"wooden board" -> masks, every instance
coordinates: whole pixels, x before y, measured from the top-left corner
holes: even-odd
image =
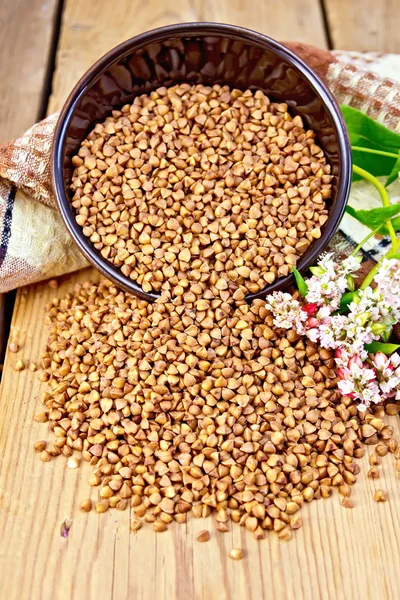
[[[257,543],[249,533],[236,525],[226,535],[216,532],[212,520],[190,519],[187,525],[174,524],[166,533],[155,534],[149,525],[136,533],[129,533],[129,512],[110,511],[103,515],[80,513],[78,503],[96,492],[87,484],[88,468],[72,471],[66,468],[64,456],[42,464],[32,447],[38,439],[46,439],[47,426],[33,422],[33,415],[40,410],[40,398],[46,387],[29,369],[16,373],[11,367],[20,356],[27,362],[38,360],[47,335],[43,317],[45,304],[55,295],[60,297],[73,287],[74,282],[94,276],[93,270],[78,275],[66,277],[58,291],[41,284],[25,288],[18,296],[12,326],[12,339],[21,345],[21,353],[7,355],[0,405],[0,455],[1,459],[0,510],[0,573],[12,572],[12,577],[0,577],[0,597],[9,600],[96,600],[260,600],[264,599],[295,600],[395,600],[400,594],[398,567],[400,563],[400,479],[396,478],[393,456],[382,458],[381,477],[377,482],[367,479],[368,462],[366,458],[361,461],[362,471],[353,490],[354,507],[351,511],[340,506],[338,494],[328,499],[313,502],[302,509],[304,525],[290,542],[280,542],[275,534],[269,534],[265,540]],[[386,504],[376,504],[371,497],[378,486],[388,492],[389,500]],[[226,558],[231,547],[242,547],[246,555],[240,563]],[[196,534],[203,529],[209,529],[213,535],[209,543],[197,543]],[[65,519],[73,522],[66,540],[60,535],[60,526]],[[399,439],[399,419],[392,419]]]
[[[51,44],[59,0],[3,0],[0,7],[0,124],[0,144],[22,133],[38,119],[42,96],[46,80],[46,74],[49,61]]]
[[[82,74],[92,65],[94,61],[110,49],[128,38],[150,29],[178,22],[197,21],[211,21],[224,22],[254,29],[280,40],[295,40],[309,43],[326,48],[326,38],[319,0],[288,0],[282,5],[274,0],[264,0],[260,2],[247,2],[240,0],[176,0],[172,3],[155,0],[116,0],[112,3],[108,0],[92,0],[84,2],[77,0],[67,0],[63,13],[62,27],[57,60],[57,68],[53,82],[53,93],[50,100],[49,113],[59,109],[70,91]]]
[[[68,470],[62,457],[49,463],[41,463],[33,451],[35,441],[45,438],[46,426],[33,422],[33,416],[40,408],[40,396],[46,388],[31,371],[14,372],[13,366],[18,358],[38,361],[47,333],[44,323],[44,305],[55,295],[60,297],[73,287],[73,283],[95,275],[92,271],[66,277],[58,290],[50,289],[45,282],[19,290],[12,325],[12,339],[22,345],[19,355],[7,353],[0,398],[0,573],[11,574],[0,578],[0,597],[9,600],[195,600],[292,600],[393,599],[399,597],[400,585],[397,571],[400,558],[399,534],[400,490],[392,456],[386,457],[379,486],[388,492],[390,502],[376,505],[371,497],[378,484],[366,479],[367,457],[362,462],[362,472],[353,492],[355,509],[347,510],[340,506],[338,496],[306,506],[302,511],[304,526],[289,543],[280,542],[273,533],[260,543],[236,525],[228,534],[215,533],[212,521],[191,519],[185,526],[174,525],[168,532],[156,535],[149,526],[134,534],[129,532],[129,512],[110,511],[104,515],[79,513],[78,502],[89,495],[91,490],[87,482],[88,469]],[[251,3],[238,0],[211,1],[177,0],[171,5],[157,1],[107,0],[66,0],[53,89],[49,112],[58,109],[76,80],[93,61],[115,44],[140,31],[172,22],[201,19],[231,22],[254,28],[281,39],[297,39],[323,46],[325,39],[319,0]],[[244,548],[245,559],[235,563],[226,557],[233,546]],[[204,545],[196,542],[196,532],[205,528],[212,530],[212,540]],[[73,523],[68,538],[61,537],[60,528],[66,518]],[[393,419],[399,437],[399,420]]]
[[[387,52],[400,53],[400,46],[399,26],[400,20],[400,0],[324,0],[324,3],[331,40],[334,48],[345,50]]]
[[[38,119],[46,84],[46,75],[49,63],[52,37],[60,0],[14,0],[10,1],[4,0],[0,7],[0,144],[21,134]],[[0,295],[0,366],[3,360],[5,339],[8,328],[5,322],[6,306],[6,295]]]

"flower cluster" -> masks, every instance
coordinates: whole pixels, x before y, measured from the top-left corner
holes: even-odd
[[[278,291],[270,295],[266,300],[266,307],[274,316],[274,324],[278,327],[288,329],[295,329],[300,334],[306,334],[306,328],[304,324],[307,319],[307,312],[303,310],[302,305],[289,294]]]
[[[379,351],[371,360],[369,365],[363,362],[360,357],[354,356],[349,359],[346,367],[339,367],[338,372],[339,381],[337,385],[343,394],[360,400],[358,407],[360,411],[365,411],[371,403],[378,403],[385,399],[395,398],[396,400],[400,400],[400,392],[399,388],[400,380],[400,356],[397,354],[393,354],[389,357]],[[338,356],[339,361],[344,362],[339,350]]]
[[[334,261],[331,254],[326,254],[312,270],[313,275],[306,283],[305,303],[294,300],[290,294],[275,292],[267,298],[266,306],[274,316],[274,324],[278,327],[295,329],[297,333],[305,335],[323,347],[335,350],[336,362],[338,367],[339,387],[342,393],[359,400],[359,409],[364,410],[372,403],[380,402],[384,399],[395,397],[400,400],[400,357],[394,353],[389,359],[380,351],[372,358],[366,346],[383,337],[388,338],[395,323],[400,320],[400,260],[384,259],[380,268],[374,278],[375,288],[368,286],[355,292],[345,314],[339,314],[340,302],[347,289],[354,290],[352,275],[360,268],[361,258],[351,256],[339,264]]]
[[[348,287],[352,285],[352,274],[358,270],[361,262],[361,258],[351,256],[344,260],[340,265],[333,261],[333,254],[324,254],[317,266],[310,269],[314,276],[307,281],[308,291],[305,299],[310,303],[315,303],[320,307],[318,317],[326,316],[339,308],[340,299]]]

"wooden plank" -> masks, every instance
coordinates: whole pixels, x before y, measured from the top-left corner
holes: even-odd
[[[50,113],[59,109],[70,91],[81,75],[92,65],[94,61],[110,49],[128,38],[150,29],[178,22],[197,21],[211,21],[224,22],[254,29],[280,40],[288,41],[293,40],[310,43],[325,48],[327,43],[319,0],[288,0],[282,5],[272,0],[248,3],[243,0],[177,0],[171,4],[157,0],[148,0],[144,2],[137,0],[125,1],[93,0],[82,3],[77,0],[68,0],[64,8],[59,50],[57,56],[57,68],[53,82],[53,91],[49,106]]]
[[[327,20],[333,47],[338,49],[358,51],[370,51],[400,53],[400,39],[398,33],[398,25],[400,21],[400,4],[398,0],[381,0],[377,2],[373,0],[324,0]]]
[[[80,501],[90,495],[87,466],[75,471],[66,468],[64,456],[49,463],[41,463],[32,447],[38,439],[46,439],[47,426],[33,422],[33,415],[40,410],[40,398],[46,387],[29,369],[17,373],[11,368],[19,356],[27,362],[38,360],[48,334],[43,317],[44,305],[55,296],[62,297],[77,282],[98,276],[90,269],[79,274],[65,277],[59,289],[55,290],[43,283],[24,288],[18,296],[12,324],[12,339],[21,345],[19,355],[8,355],[0,403],[0,573],[10,572],[14,576],[0,578],[0,597],[10,600],[104,600],[153,599],[182,600],[260,600],[273,597],[282,600],[341,600],[346,597],[355,600],[390,599],[399,598],[400,586],[397,569],[400,559],[399,529],[400,525],[400,488],[391,454],[382,459],[381,476],[377,482],[367,479],[368,457],[360,461],[362,471],[353,490],[354,510],[346,510],[340,504],[338,495],[305,506],[301,512],[305,524],[288,543],[280,542],[274,533],[257,543],[249,533],[236,525],[227,535],[216,532],[212,520],[190,519],[187,525],[174,525],[166,533],[155,535],[150,525],[134,534],[129,532],[129,512],[110,511],[104,515],[81,513],[77,508]],[[234,562],[226,557],[232,546],[242,546],[246,555],[242,562]],[[376,504],[371,497],[378,486],[388,492],[389,502]],[[212,531],[212,539],[204,545],[196,541],[196,535],[202,528]],[[60,536],[60,526],[65,519],[72,520],[72,525],[67,540]],[[399,418],[391,418],[398,440],[400,435]]]
[[[59,2],[58,0],[14,0],[1,2],[0,10],[0,144],[20,134],[37,120],[43,92],[47,67],[49,60],[53,30]]]
[[[206,21],[218,21],[238,25],[259,31],[280,41],[296,41],[311,44],[323,48],[327,48],[327,41],[321,8],[319,0],[289,0],[282,2],[267,0],[260,2],[247,2],[243,0],[227,0],[223,2],[216,2],[212,0],[205,0],[201,18]]]
[[[20,135],[38,119],[46,80],[46,73],[50,56],[52,36],[58,8],[59,0],[15,0],[2,2],[0,8],[0,144]],[[5,295],[0,295],[0,365],[3,361],[8,325],[5,321],[5,311],[6,299]]]

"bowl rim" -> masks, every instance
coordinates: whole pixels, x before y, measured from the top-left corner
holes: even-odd
[[[63,171],[64,153],[67,130],[76,107],[89,85],[93,85],[103,72],[134,50],[138,50],[148,43],[164,41],[174,35],[193,37],[197,35],[223,35],[256,43],[261,47],[267,48],[284,58],[306,78],[310,86],[323,103],[333,123],[338,144],[340,172],[338,180],[335,204],[320,238],[315,241],[307,252],[300,257],[297,267],[300,272],[304,272],[325,249],[337,229],[344,214],[350,190],[352,175],[352,165],[351,148],[346,126],[337,101],[325,83],[301,58],[281,43],[261,33],[240,26],[210,22],[190,22],[170,25],[153,29],[128,39],[111,49],[95,62],[80,78],[68,96],[60,112],[55,129],[51,153],[51,178],[56,201],[65,225],[81,252],[92,265],[106,277],[126,291],[148,301],[152,301],[158,298],[160,294],[144,292],[140,285],[123,274],[120,269],[102,257],[91,245],[74,219],[64,187]],[[295,277],[291,274],[279,278],[258,292],[245,296],[248,301],[258,298],[263,298],[277,289],[284,289],[294,283]]]

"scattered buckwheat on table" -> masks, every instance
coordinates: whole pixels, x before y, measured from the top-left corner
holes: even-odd
[[[47,421],[54,434],[53,442],[40,442],[35,446],[44,462],[62,453],[71,466],[71,454],[88,462],[94,467],[88,483],[98,489],[97,512],[132,507],[132,530],[137,530],[145,523],[151,523],[155,531],[164,532],[171,522],[185,523],[188,512],[199,518],[213,514],[219,531],[229,531],[231,521],[246,527],[258,539],[263,539],[265,530],[274,530],[283,541],[291,538],[291,532],[302,525],[297,513],[305,501],[328,497],[335,487],[344,498],[343,505],[350,508],[351,488],[360,469],[355,460],[364,454],[363,444],[379,444],[398,454],[397,443],[391,439],[392,429],[383,422],[384,407],[375,407],[374,412],[360,413],[351,399],[339,395],[332,354],[292,331],[275,329],[263,299],[249,303],[214,296],[204,283],[193,284],[183,295],[172,298],[166,292],[153,305],[123,292],[107,281],[97,284],[78,285],[63,299],[54,299],[48,309],[50,333],[42,363],[50,386],[43,398],[45,408],[35,420]],[[85,500],[83,510],[90,510],[91,504]]]

